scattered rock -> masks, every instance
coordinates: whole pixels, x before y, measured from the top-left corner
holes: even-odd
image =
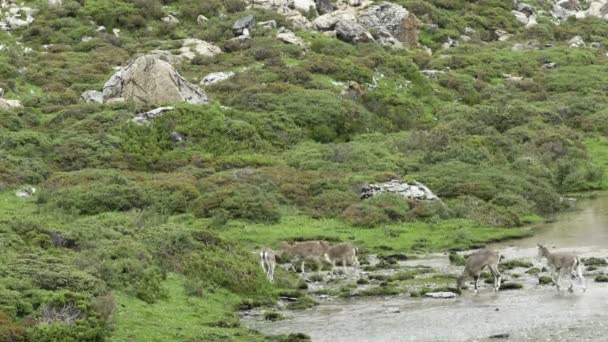
[[[421,73],[430,79],[437,80],[438,80],[438,75],[441,74],[445,73],[445,71],[441,70],[422,70]]]
[[[508,282],[501,284],[500,291],[509,290],[523,289],[523,285],[519,283],[511,282]]]
[[[179,49],[180,53],[179,57],[188,60],[194,59],[197,55],[210,58],[222,53],[221,48],[212,44],[202,40],[189,38],[184,40],[181,48]]]
[[[5,109],[19,108],[23,107],[21,101],[13,99],[6,99],[0,98],[0,110]]]
[[[169,106],[167,107],[161,107],[145,112],[137,114],[132,120],[135,124],[140,125],[145,125],[150,124],[152,120],[165,114],[166,112],[171,111],[175,109],[174,107]],[[173,136],[172,134],[172,138],[173,140]]]
[[[307,47],[302,38],[298,37],[295,33],[282,27],[279,31],[276,36],[276,38],[284,42],[285,43],[296,45],[305,50]]]
[[[587,266],[604,266],[608,265],[608,263],[605,258],[590,257],[588,258],[584,258],[581,260],[584,265]]]
[[[513,35],[504,30],[498,29],[494,31],[498,41],[506,41],[513,37]]]
[[[430,191],[426,186],[419,182],[415,182],[412,184],[404,183],[397,180],[391,180],[391,181],[383,183],[364,185],[361,194],[361,198],[368,198],[383,193],[396,193],[407,199],[426,200],[438,200],[439,198]]]
[[[240,36],[231,39],[225,42],[224,46],[224,50],[227,52],[233,52],[248,49],[252,46],[252,41],[251,37],[247,36]]]
[[[342,20],[337,22],[335,29],[336,31],[336,37],[341,40],[352,43],[367,42],[371,42],[375,41],[372,35],[368,32],[366,28],[359,24],[355,22],[345,21]]]
[[[291,0],[291,4],[290,5],[295,9],[301,12],[307,13],[307,12],[316,10],[316,2],[313,0]]]
[[[103,87],[103,97],[105,102],[113,98],[122,98],[145,104],[157,104],[169,102],[185,102],[193,104],[206,104],[209,102],[206,94],[183,78],[168,62],[164,61],[153,55],[145,55],[136,59],[114,74]]]
[[[578,36],[575,36],[568,41],[569,47],[573,48],[584,47],[585,45],[585,43],[582,37],[577,35]]]
[[[269,21],[261,22],[257,23],[257,26],[261,28],[273,29],[277,27],[277,23],[276,20],[271,20]]]
[[[593,42],[589,45],[593,48],[601,48],[601,43],[597,42]]]
[[[542,285],[548,285],[553,284],[553,281],[551,277],[547,276],[540,276],[539,279],[539,284]]]
[[[201,80],[200,84],[204,86],[207,86],[215,84],[226,80],[231,78],[235,76],[234,72],[228,71],[230,72],[219,72],[211,73],[207,75]]]
[[[447,49],[458,46],[459,44],[460,43],[456,40],[455,40],[448,36],[446,39],[446,41],[442,44],[442,48],[445,49]]]
[[[608,275],[599,275],[594,278],[595,282],[608,282]]]
[[[333,12],[335,9],[334,5],[332,4],[331,0],[315,0],[316,8],[318,12],[322,15]]]
[[[169,135],[171,136],[171,141],[175,143],[182,142],[187,140],[186,136],[183,135],[177,132],[173,132]]]
[[[244,35],[249,35],[251,31],[255,26],[256,22],[256,17],[253,15],[248,15],[246,16],[241,18],[237,20],[234,24],[232,28],[233,34],[237,37]]]
[[[27,27],[35,21],[34,15],[38,12],[30,7],[23,6],[19,6],[15,3],[11,3],[6,6],[3,11],[0,11],[0,29],[5,31],[9,31],[17,29]]]
[[[119,38],[120,36],[120,34],[121,30],[116,28],[115,27],[112,31],[115,37]]]
[[[169,15],[162,18],[160,19],[164,22],[169,24],[176,25],[179,23],[179,20],[172,15]]]
[[[63,0],[48,0],[48,6],[51,7],[58,7],[62,6],[63,2]]]
[[[387,46],[395,46],[418,47],[418,31],[420,23],[416,17],[401,6],[390,2],[385,2],[370,7],[359,15],[357,22],[371,32],[374,32],[374,37],[378,43]]]
[[[91,90],[86,90],[81,94],[80,99],[88,103],[103,103],[103,94],[101,91]]]
[[[502,334],[497,334],[489,336],[490,339],[507,339],[511,336],[510,335],[509,333],[500,333]]]
[[[546,69],[553,69],[557,67],[558,65],[558,64],[554,62],[549,62],[551,63],[547,63],[543,64],[543,68]]]
[[[428,292],[423,295],[426,297],[441,299],[445,299],[454,298],[457,296],[455,293],[451,292]]]
[[[33,196],[36,192],[36,188],[28,186],[20,189],[15,192],[15,195],[20,198],[29,198]]]

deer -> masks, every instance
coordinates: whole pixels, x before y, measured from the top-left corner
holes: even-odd
[[[297,262],[301,262],[301,271],[303,276],[305,276],[305,264],[306,260],[312,260],[319,266],[323,263],[324,256],[330,248],[328,244],[322,241],[312,240],[310,241],[298,242],[292,245],[286,244],[284,243],[279,252],[280,257],[286,256],[290,258],[295,258]],[[295,269],[294,262],[291,267]]]
[[[329,248],[324,255],[325,260],[332,265],[332,268],[335,272],[336,264],[341,263],[343,268],[343,272],[346,273],[346,268],[347,264],[355,267],[359,266],[358,256],[359,254],[358,248],[349,243],[340,243]]]
[[[459,291],[462,287],[465,280],[470,277],[474,278],[475,293],[478,293],[480,275],[482,270],[488,267],[494,278],[494,290],[497,291],[500,289],[501,281],[501,275],[498,269],[498,264],[502,256],[498,252],[488,249],[482,249],[468,257],[465,261],[465,268],[461,276],[457,280],[457,287]]]
[[[274,273],[276,266],[276,254],[273,250],[269,248],[265,248],[259,252],[260,262],[263,269],[268,279],[272,283],[274,280]]]
[[[547,263],[551,271],[551,277],[556,286],[558,293],[560,290],[559,279],[568,272],[571,277],[568,291],[572,293],[574,290],[574,283],[573,279],[577,278],[580,282],[583,288],[583,292],[586,292],[586,288],[585,279],[582,273],[582,264],[579,258],[574,254],[566,252],[550,252],[548,248],[541,244],[537,244],[538,247],[539,257],[547,259]]]

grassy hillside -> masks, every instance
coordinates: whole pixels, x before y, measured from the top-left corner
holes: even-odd
[[[275,285],[267,282],[252,251],[264,245],[276,247],[281,241],[313,238],[354,242],[365,252],[407,252],[461,249],[529,233],[521,226],[563,209],[560,194],[605,188],[608,89],[607,22],[597,19],[568,20],[558,25],[542,17],[534,28],[526,29],[511,16],[512,1],[395,0],[421,19],[420,43],[432,49],[392,49],[371,43],[349,44],[313,31],[294,31],[308,44],[308,50],[276,40],[277,29],[254,29],[251,48],[210,58],[198,57],[175,66],[184,77],[196,85],[209,72],[234,71],[235,78],[204,88],[213,102],[208,105],[171,104],[176,108],[146,127],[131,123],[133,115],[154,108],[133,103],[88,104],[78,99],[83,90],[100,89],[119,65],[153,50],[178,51],[184,38],[197,38],[221,46],[232,37],[231,25],[246,14],[255,14],[258,22],[270,20],[289,27],[284,17],[270,10],[246,9],[241,0],[125,0],[65,1],[61,7],[50,7],[42,0],[24,2],[40,9],[32,25],[8,33],[0,30],[0,85],[7,99],[20,99],[25,107],[0,111],[0,341],[156,341],[263,340],[267,338],[238,326],[237,308],[272,303],[279,294],[302,286],[295,275],[280,271]],[[392,180],[423,182],[446,204],[407,201],[389,194],[362,201],[356,191],[361,184]],[[576,35],[601,47],[570,48],[567,41]],[[27,184],[39,189],[30,199],[17,198],[14,191]],[[466,34],[471,38],[450,49],[440,48],[446,40]],[[503,29],[514,35],[509,41],[496,41],[495,29]],[[160,20],[171,12],[180,20],[176,25]],[[200,13],[210,19],[202,27],[195,21]],[[355,81],[361,90],[348,90],[346,84]],[[187,138],[173,143],[173,131]],[[436,78],[424,76],[423,70],[435,70]],[[69,312],[78,319],[66,322]]]

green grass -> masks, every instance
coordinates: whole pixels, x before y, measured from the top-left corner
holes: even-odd
[[[585,144],[590,158],[593,163],[599,166],[606,172],[608,169],[608,138],[599,136],[595,137],[592,137],[585,140]],[[608,184],[605,175],[600,184],[602,189],[608,189]]]
[[[271,225],[255,224],[242,222],[226,228],[219,233],[227,239],[236,240],[255,245],[267,245],[276,246],[282,241],[297,239],[317,239],[351,241],[368,252],[376,252],[390,250],[405,252],[410,251],[442,251],[450,249],[464,249],[493,242],[514,238],[530,237],[531,233],[527,228],[517,228],[507,229],[503,228],[481,227],[472,221],[456,219],[432,223],[421,222],[397,224],[367,229],[363,228],[353,228],[341,221],[333,219],[326,219],[318,220],[302,216],[289,216],[283,218],[279,223]]]
[[[183,284],[185,278],[176,274],[170,274],[163,285],[168,290],[168,299],[154,304],[149,304],[119,292],[117,298],[119,308],[117,313],[115,330],[112,336],[111,341],[205,341],[264,341],[263,336],[235,325],[238,321],[234,309],[240,302],[240,297],[223,290],[207,293],[200,297],[188,296],[185,292]]]

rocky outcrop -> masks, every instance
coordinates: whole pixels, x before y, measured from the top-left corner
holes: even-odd
[[[164,61],[155,55],[145,55],[136,59],[123,68],[120,68],[105,84],[102,91],[103,97],[103,102],[108,102],[119,99],[130,100],[144,104],[157,104],[169,102],[184,102],[194,104],[206,104],[209,102],[206,94],[183,78],[168,62]]]
[[[393,3],[384,2],[378,5],[371,6],[360,14],[357,21],[366,28],[374,33],[374,38],[381,44],[387,46],[400,46],[414,47],[418,46],[418,32],[419,22],[416,17],[401,6]]]
[[[82,93],[80,97],[81,100],[88,103],[103,103],[103,94],[101,91],[93,90],[87,90]]]
[[[15,195],[20,198],[29,198],[33,196],[36,192],[36,188],[28,186],[27,186],[20,189],[15,192]]]
[[[429,189],[424,185],[418,182],[411,183],[406,183],[395,180],[391,180],[391,181],[383,183],[363,185],[361,193],[361,198],[367,198],[384,193],[395,193],[407,199],[422,200],[439,200],[439,198]]]
[[[229,79],[235,76],[234,72],[228,71],[230,72],[219,72],[211,73],[207,75],[201,80],[200,84],[204,86],[207,86],[215,84]]]
[[[315,0],[317,12],[322,15],[333,12],[335,8],[331,1],[332,0]]]
[[[575,36],[568,41],[569,47],[573,48],[584,47],[585,45],[585,43],[582,37],[577,35],[578,36]]]
[[[307,49],[307,47],[302,38],[298,37],[295,33],[283,27],[282,27],[277,34],[276,37],[278,39],[285,43],[290,44],[296,45],[303,49],[303,50]]]
[[[375,41],[374,37],[371,34],[366,28],[356,22],[352,21],[338,21],[335,27],[336,35],[338,39],[348,42],[352,43],[367,42],[371,42]]]
[[[252,40],[250,36],[243,35],[238,37],[237,37],[227,40],[224,45],[224,50],[227,52],[232,52],[244,50],[249,49],[252,45]]]
[[[185,39],[182,46],[179,50],[180,54],[179,57],[188,60],[194,59],[197,55],[210,58],[222,53],[221,48],[205,41],[189,38],[191,39]]]
[[[6,99],[0,98],[0,110],[10,109],[23,107],[23,106],[20,100]]]
[[[233,33],[235,37],[242,36],[242,35],[249,36],[256,23],[256,19],[254,15],[249,15],[239,19],[233,24],[232,29]]]
[[[0,12],[0,29],[5,31],[9,31],[21,28],[27,27],[35,21],[34,15],[39,11],[30,7],[23,6],[19,6],[13,3],[10,4],[6,4]]]

